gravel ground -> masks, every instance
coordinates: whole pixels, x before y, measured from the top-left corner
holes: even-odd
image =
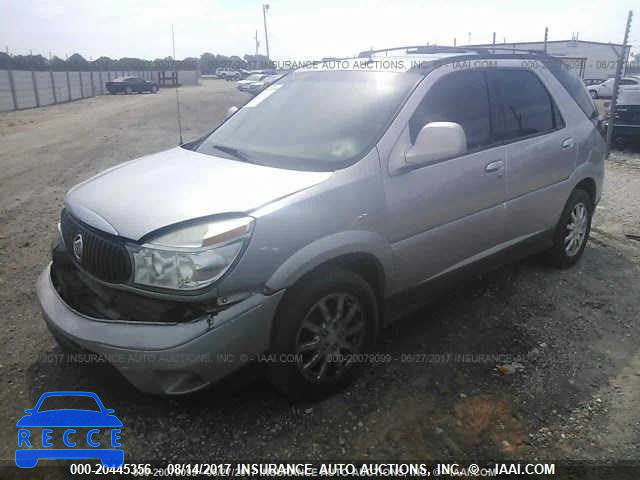
[[[594,235],[579,265],[564,271],[549,269],[532,258],[469,281],[386,331],[378,349],[393,359],[373,366],[351,389],[315,404],[291,404],[248,370],[204,392],[184,398],[163,398],[138,393],[108,365],[58,362],[46,355],[61,353],[42,322],[34,292],[35,278],[46,263],[64,193],[74,184],[112,165],[175,145],[175,92],[165,89],[156,95],[108,96],[62,105],[0,115],[0,343],[0,460],[5,466],[13,463],[17,419],[47,390],[86,390],[96,392],[108,408],[113,408],[124,424],[123,441],[127,462],[218,462],[234,460],[403,460],[554,459],[637,460],[640,456],[640,269],[640,243],[625,236],[640,233],[640,156],[636,153],[617,153],[607,162],[605,192],[594,221]],[[248,100],[228,83],[209,79],[201,86],[181,89],[185,140],[209,129],[222,119],[228,107]]]

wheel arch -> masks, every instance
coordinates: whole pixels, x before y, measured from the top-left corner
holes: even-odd
[[[315,241],[299,250],[286,260],[273,274],[265,284],[267,291],[275,291],[289,287],[311,274],[316,273],[323,268],[334,266],[344,268],[358,274],[370,283],[376,294],[382,300],[391,291],[392,261],[391,247],[381,236],[372,232],[356,231],[338,233]]]
[[[586,191],[589,195],[591,199],[592,203],[592,208],[595,208],[595,204],[597,196],[597,188],[595,179],[590,177],[586,177],[579,181],[574,188],[574,190],[579,189]]]

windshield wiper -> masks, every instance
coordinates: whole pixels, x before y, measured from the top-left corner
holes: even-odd
[[[223,145],[213,145],[213,148],[228,154],[235,158],[245,162],[252,163],[246,155],[246,154],[235,148]]]

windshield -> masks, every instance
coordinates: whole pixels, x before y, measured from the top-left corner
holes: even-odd
[[[271,85],[247,104],[218,128],[195,149],[201,153],[220,155],[220,148],[237,153],[234,157],[255,163],[285,168],[309,170],[331,171],[352,163],[370,150],[388,125],[412,88],[420,77],[418,73],[378,71],[313,71],[296,71]]]
[[[82,395],[57,395],[55,396],[51,396],[44,398],[38,410],[40,412],[52,410],[67,409],[74,409],[96,411],[101,411],[98,404],[93,397]]]

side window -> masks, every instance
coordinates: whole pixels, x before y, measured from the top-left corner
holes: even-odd
[[[552,130],[561,125],[560,115],[545,87],[533,72],[522,70],[505,70],[488,71],[492,83],[502,100],[504,115],[504,130],[500,136],[503,140],[507,141],[523,137],[544,133]]]
[[[491,126],[488,93],[484,74],[479,71],[464,71],[446,75],[437,81],[429,90],[413,115],[409,123],[411,142],[414,143],[419,132],[426,123],[442,121],[455,122],[461,125],[466,134],[468,151],[474,151],[489,145],[491,141]]]
[[[620,81],[620,85],[636,85],[637,83],[637,82],[630,79],[621,79]]]
[[[596,108],[589,94],[577,75],[570,70],[564,63],[557,61],[545,61],[545,65],[571,96],[588,118],[595,118],[598,114]],[[601,83],[608,83],[606,81]]]

